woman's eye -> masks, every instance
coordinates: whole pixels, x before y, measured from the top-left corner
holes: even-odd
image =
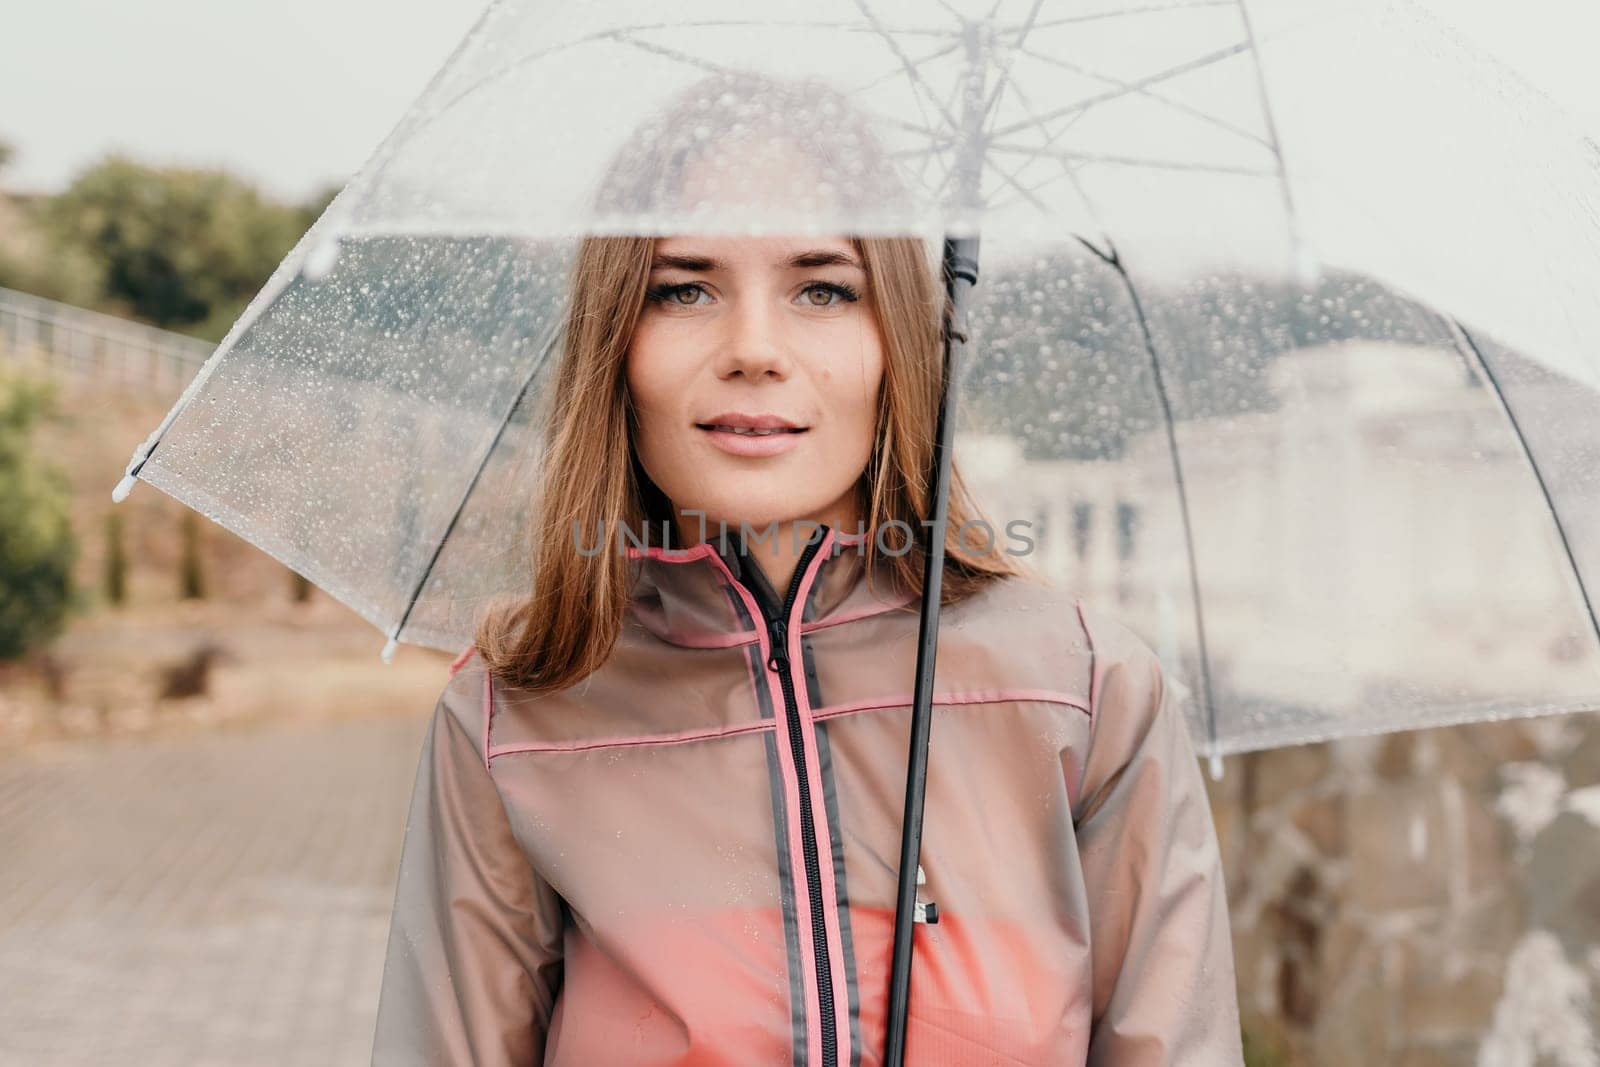
[[[686,296],[693,297],[706,292],[698,283],[680,283],[682,284],[660,286],[650,289],[647,294],[653,300],[677,306],[689,307],[698,305],[699,301],[695,299],[682,299]]]
[[[675,307],[694,307],[709,302],[709,294],[700,283],[679,283],[652,287],[647,290],[647,297],[654,302]],[[815,282],[805,287],[801,295],[802,302],[811,307],[822,308],[836,307],[841,304],[854,302],[859,298],[856,290],[851,286],[829,282]],[[701,295],[708,298],[704,301],[700,300]]]
[[[802,293],[810,307],[827,307],[836,306],[841,303],[852,302],[858,298],[856,292],[848,286],[819,282],[808,286]],[[819,293],[824,299],[816,299]],[[838,300],[828,299],[837,296]]]

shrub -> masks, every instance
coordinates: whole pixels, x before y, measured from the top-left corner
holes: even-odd
[[[37,456],[31,446],[32,427],[39,418],[56,417],[54,387],[48,380],[0,370],[0,626],[0,659],[18,659],[34,648],[50,641],[64,629],[72,611],[80,606],[72,584],[72,572],[78,548],[70,525],[70,489],[64,472]]]

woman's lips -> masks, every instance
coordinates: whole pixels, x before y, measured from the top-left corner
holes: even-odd
[[[732,455],[748,457],[764,457],[778,455],[797,447],[798,441],[808,430],[781,431],[763,435],[740,434],[726,430],[697,427],[698,432],[705,434],[714,446]]]

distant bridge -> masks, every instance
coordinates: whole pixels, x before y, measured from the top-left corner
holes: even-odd
[[[0,287],[0,362],[30,364],[57,372],[91,378],[101,383],[117,383],[143,387],[158,393],[180,393],[216,347],[196,338]]]

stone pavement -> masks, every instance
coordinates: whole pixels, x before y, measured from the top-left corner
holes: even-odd
[[[427,717],[409,714],[287,723],[195,734],[29,748],[0,759],[0,1064],[34,1067],[108,1063],[158,1065],[342,1065],[368,1062],[385,942],[408,800]]]

